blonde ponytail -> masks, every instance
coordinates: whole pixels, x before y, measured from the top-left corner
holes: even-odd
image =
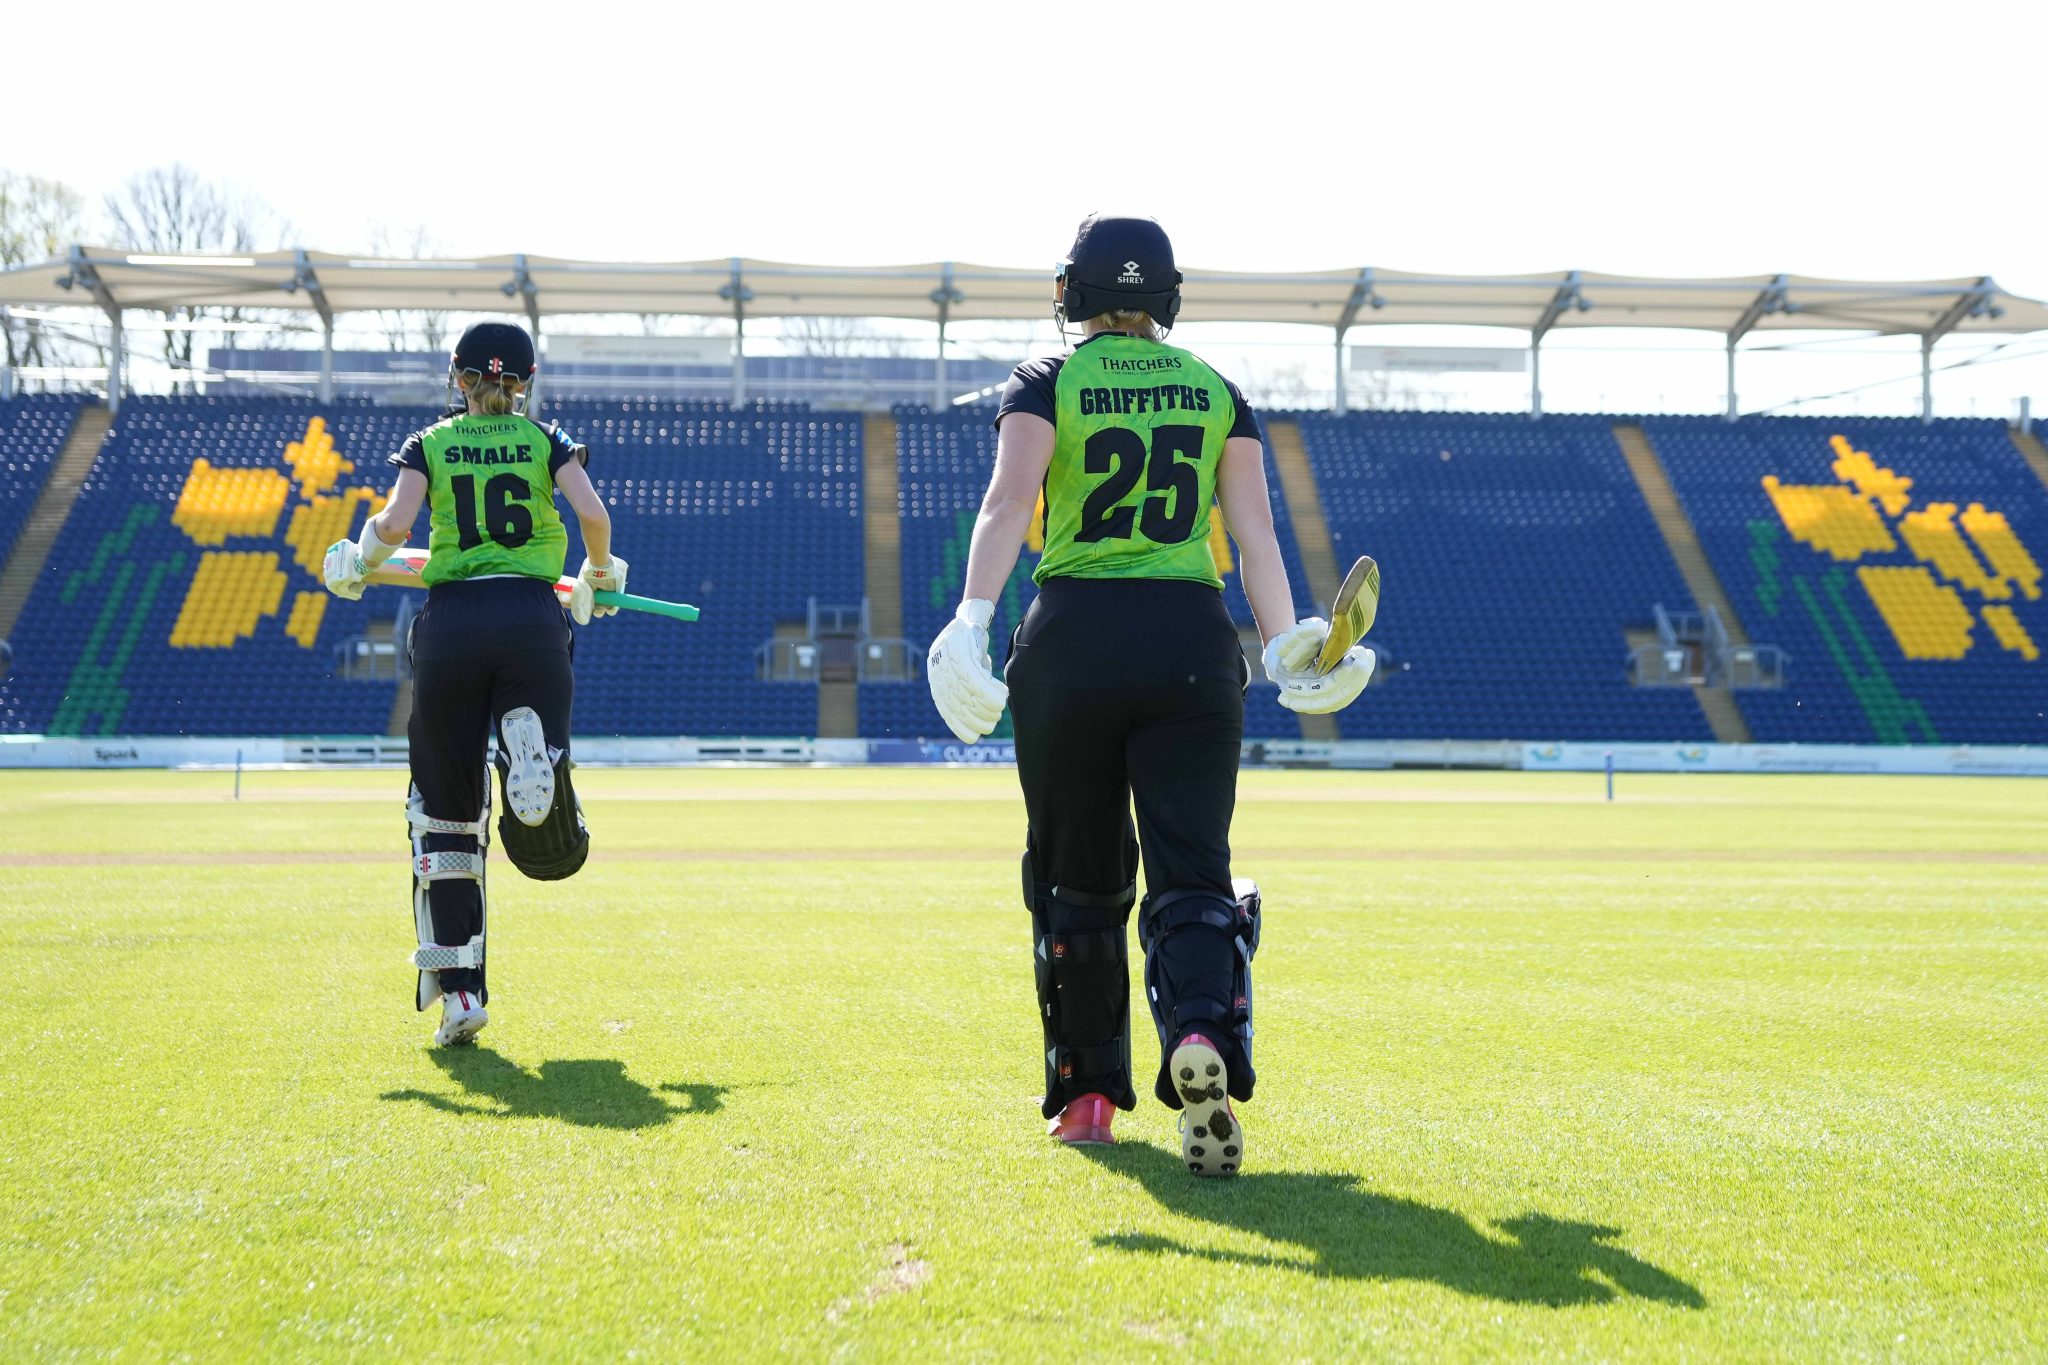
[[[1163,341],[1163,334],[1149,314],[1142,311],[1113,311],[1089,320],[1089,332],[1106,331],[1125,332],[1155,342]]]
[[[516,411],[518,398],[523,394],[524,384],[509,376],[472,380],[465,374],[462,387],[472,411],[484,415],[506,415]]]

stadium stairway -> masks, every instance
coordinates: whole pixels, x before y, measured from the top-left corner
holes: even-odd
[[[1695,531],[1647,435],[1639,425],[1618,422],[1613,429],[1615,439],[1687,586],[1702,611],[1711,608],[1719,615],[1732,644],[1748,645],[1749,638],[1708,559]],[[1752,735],[1728,688],[1697,685],[1691,688],[1719,743],[1751,743]]]
[[[112,413],[96,402],[82,407],[29,518],[0,571],[0,639],[10,636],[86,478],[98,456],[112,424]]]
[[[2044,486],[2048,486],[2048,451],[2037,436],[2026,429],[2015,427],[2009,429],[2010,439],[2026,463]]]
[[[1297,543],[1310,592],[1319,609],[1326,614],[1342,581],[1316,483],[1307,456],[1297,421],[1276,419],[1266,421],[1266,432],[1286,503],[1294,524]],[[1340,737],[1336,718],[1326,715],[1301,715],[1299,719],[1303,740],[1334,741]]]
[[[896,452],[899,438],[897,424],[891,413],[867,413],[864,423],[864,546],[871,635],[885,640],[903,637],[902,590],[902,529]]]

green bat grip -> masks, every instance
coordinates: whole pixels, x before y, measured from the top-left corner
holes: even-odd
[[[684,621],[697,621],[700,615],[699,609],[693,605],[598,589],[592,593],[593,604],[647,613]]]

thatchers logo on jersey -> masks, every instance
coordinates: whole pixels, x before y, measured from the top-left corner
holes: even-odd
[[[1101,367],[1106,370],[1118,372],[1143,372],[1165,370],[1177,370],[1181,368],[1181,358],[1175,355],[1138,358],[1123,358],[1105,355],[1101,357]]]

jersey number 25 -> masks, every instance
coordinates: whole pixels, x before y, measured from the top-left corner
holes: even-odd
[[[1179,544],[1189,537],[1197,518],[1200,486],[1197,464],[1201,457],[1205,429],[1189,425],[1163,425],[1152,429],[1149,455],[1142,434],[1128,428],[1106,428],[1089,436],[1084,445],[1084,467],[1088,473],[1109,475],[1084,500],[1076,540],[1085,543],[1132,538],[1134,523],[1147,539],[1157,544]],[[1135,488],[1141,475],[1152,494],[1139,505],[1122,505]]]

